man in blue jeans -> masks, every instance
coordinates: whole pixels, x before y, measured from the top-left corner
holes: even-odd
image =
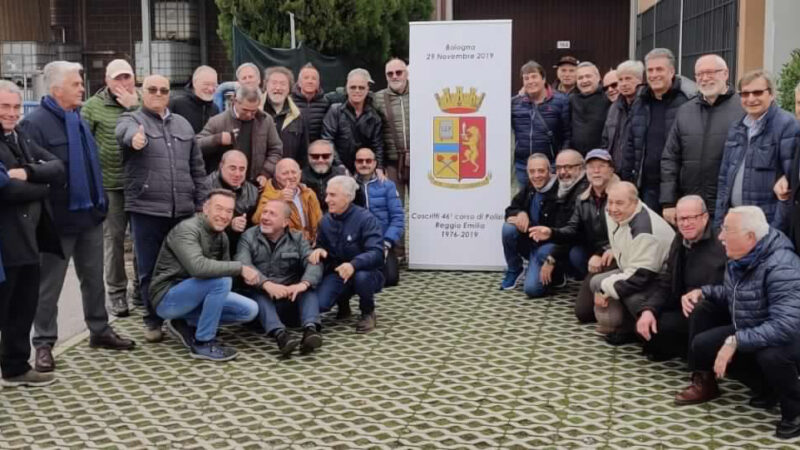
[[[258,290],[253,292],[253,297],[259,306],[259,320],[268,335],[274,337],[282,356],[289,356],[299,344],[303,353],[309,353],[322,345],[322,339],[319,333],[319,305],[316,293],[312,290],[322,279],[322,267],[318,264],[311,264],[308,260],[311,250],[309,242],[304,239],[303,232],[288,229],[289,221],[292,211],[288,203],[282,200],[275,199],[267,202],[263,209],[259,225],[246,231],[240,239],[236,259],[246,265],[255,267],[260,273]],[[302,341],[292,338],[286,330],[281,318],[299,311],[303,331]]]
[[[536,153],[529,157],[527,163],[527,171],[530,182],[513,198],[511,204],[505,211],[506,222],[502,229],[502,240],[507,267],[506,272],[501,284],[501,290],[510,290],[515,288],[524,275],[522,255],[528,258],[528,268],[524,283],[524,291],[530,297],[540,297],[545,295],[548,287],[555,284],[564,285],[565,277],[562,270],[556,270],[556,262],[552,254],[557,244],[549,243],[539,244],[531,239],[532,229],[537,226],[561,226],[559,217],[569,217],[559,213],[559,179],[551,173],[549,158],[545,154]],[[582,167],[582,157],[580,161]]]
[[[216,361],[229,361],[237,356],[236,350],[216,344],[217,326],[224,324],[249,322],[256,317],[259,309],[253,300],[232,292],[232,277],[241,276],[248,285],[255,285],[260,278],[257,270],[238,261],[230,261],[229,242],[225,230],[231,222],[235,205],[235,194],[229,190],[218,189],[211,191],[203,207],[203,212],[181,222],[170,231],[158,256],[151,284],[151,295],[152,307],[161,319],[169,319],[168,328],[190,350],[192,358]]]

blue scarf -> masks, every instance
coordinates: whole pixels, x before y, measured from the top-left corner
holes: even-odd
[[[64,122],[68,140],[69,194],[69,211],[75,211],[88,210],[94,208],[105,210],[105,197],[102,185],[102,178],[96,145],[88,126],[81,118],[78,109],[71,111],[65,111],[50,95],[42,97],[41,106],[55,115]]]
[[[729,260],[727,266],[730,278],[735,282],[739,280],[743,275],[760,257],[766,244],[766,241],[770,238],[772,233],[769,233],[768,235],[761,239],[751,251],[746,255],[738,260]]]

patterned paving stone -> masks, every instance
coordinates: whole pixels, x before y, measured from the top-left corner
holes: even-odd
[[[676,360],[653,364],[642,358],[636,344],[615,348],[606,345],[592,327],[575,323],[571,304],[578,287],[576,283],[545,299],[527,299],[521,291],[498,292],[499,275],[487,273],[402,272],[403,284],[379,294],[378,331],[366,336],[354,334],[355,319],[340,322],[324,317],[324,347],[317,353],[281,359],[272,340],[247,327],[223,328],[219,339],[241,351],[239,359],[225,364],[195,361],[172,336],[157,345],[145,344],[138,314],[116,322],[116,328],[139,341],[136,351],[119,353],[90,349],[83,341],[58,357],[58,383],[44,389],[0,390],[0,448],[242,448],[309,449],[560,448],[687,449],[691,448],[770,449],[797,448],[799,441],[784,442],[772,437],[777,411],[755,410],[747,405],[748,389],[735,382],[723,380],[724,397],[709,404],[678,408],[671,403],[674,393],[689,381],[684,362]]]

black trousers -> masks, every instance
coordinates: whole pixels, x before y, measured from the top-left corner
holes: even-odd
[[[39,264],[14,267],[5,267],[6,281],[0,284],[0,370],[3,378],[9,378],[21,375],[31,369],[28,361],[31,349],[30,338],[31,329],[37,309],[39,297],[40,273],[40,268]]]
[[[649,353],[657,354],[674,357],[678,356],[682,357],[686,356],[688,349],[688,341],[689,321],[683,314],[681,310],[668,309],[662,311],[657,318],[657,327],[658,333],[652,336],[651,340],[644,344],[644,350]]]
[[[385,261],[383,272],[385,280],[385,286],[387,287],[396,286],[399,282],[399,266],[396,247],[394,247],[390,249],[389,248]]]
[[[788,345],[762,348],[752,351],[737,350],[731,363],[728,368],[730,375],[748,386],[757,394],[776,394],[780,400],[782,417],[790,419],[800,415],[800,383],[797,366],[800,361],[800,339]],[[690,335],[689,368],[693,371],[712,371],[716,357],[726,338],[736,332],[727,309],[704,300],[698,303],[690,317]]]

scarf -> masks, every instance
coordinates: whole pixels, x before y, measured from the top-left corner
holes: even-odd
[[[69,211],[76,211],[88,210],[94,208],[105,210],[105,197],[102,185],[102,178],[96,145],[88,126],[81,118],[78,109],[71,111],[66,111],[49,95],[42,98],[41,106],[49,111],[64,122],[68,141],[68,162],[69,172],[68,176],[69,188]]]
[[[585,175],[585,171],[582,171],[579,177],[574,178],[572,182],[568,184],[559,181],[559,184],[557,196],[560,200],[567,196],[573,187],[583,179]]]

